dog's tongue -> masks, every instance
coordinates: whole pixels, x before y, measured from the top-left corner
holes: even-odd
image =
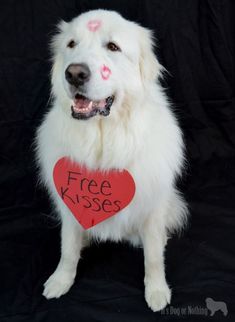
[[[105,107],[106,103],[106,101],[105,100],[95,101],[90,100],[84,97],[78,97],[80,98],[75,98],[73,106],[74,111],[77,113],[88,113],[93,110],[92,109],[96,108],[98,109],[102,109]]]

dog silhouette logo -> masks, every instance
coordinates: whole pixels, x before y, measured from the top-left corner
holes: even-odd
[[[210,314],[210,316],[212,316],[218,311],[222,311],[223,315],[226,316],[227,316],[228,312],[227,306],[225,302],[219,301],[215,301],[211,298],[206,298],[206,305],[209,311],[211,311]]]

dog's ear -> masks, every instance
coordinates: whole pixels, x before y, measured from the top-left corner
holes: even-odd
[[[143,81],[146,82],[151,82],[155,80],[159,77],[161,77],[164,70],[164,68],[158,61],[154,53],[154,44],[152,31],[142,27],[140,27],[140,56],[139,63],[141,76]]]
[[[56,27],[56,32],[54,36],[52,38],[50,44],[50,49],[53,56],[54,56],[60,47],[63,40],[63,35],[66,31],[67,29],[68,23],[64,22],[66,21],[61,20]]]
[[[52,93],[55,93],[55,89],[62,88],[60,82],[61,84],[61,79],[60,75],[62,68],[62,58],[60,54],[60,49],[62,45],[63,47],[64,41],[64,35],[66,32],[68,25],[69,24],[62,20],[57,26],[57,31],[55,35],[53,36],[50,44],[51,56],[52,64],[51,75]],[[58,92],[57,95],[58,97]]]

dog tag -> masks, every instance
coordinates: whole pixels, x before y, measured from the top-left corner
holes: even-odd
[[[117,170],[104,171],[96,170],[90,170],[78,163],[72,162],[68,157],[63,157],[57,161],[54,167],[53,174],[54,184],[59,195],[63,201],[84,229],[88,229],[113,216],[126,207],[133,199],[135,192],[135,183],[130,173],[126,170],[119,171]]]

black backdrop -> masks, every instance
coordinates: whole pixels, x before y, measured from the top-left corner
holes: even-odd
[[[106,0],[102,1],[56,0],[45,1],[10,0],[0,2],[0,165],[0,322],[23,321],[35,322],[68,321],[105,321],[109,322],[168,321],[176,320],[195,321],[234,321],[233,310],[235,291],[234,239],[235,179],[234,160],[235,156],[234,55],[234,29],[235,1],[217,0],[165,0],[147,1]],[[143,295],[143,255],[141,249],[134,249],[124,244],[101,244],[84,251],[83,258],[79,265],[76,283],[68,294],[60,299],[48,301],[41,296],[43,283],[55,268],[59,258],[59,227],[50,217],[51,209],[45,192],[38,187],[33,157],[32,142],[36,127],[49,107],[48,103],[50,82],[49,73],[50,68],[48,42],[59,19],[68,20],[82,12],[94,8],[116,9],[126,17],[154,30],[158,41],[158,57],[170,73],[163,82],[172,100],[185,135],[189,165],[185,178],[180,184],[191,207],[190,226],[181,239],[176,237],[169,241],[166,253],[167,278],[174,291],[170,311],[154,314],[146,306]],[[207,297],[227,303],[228,314],[225,318],[220,310],[213,317],[198,313],[197,308],[206,308]]]

